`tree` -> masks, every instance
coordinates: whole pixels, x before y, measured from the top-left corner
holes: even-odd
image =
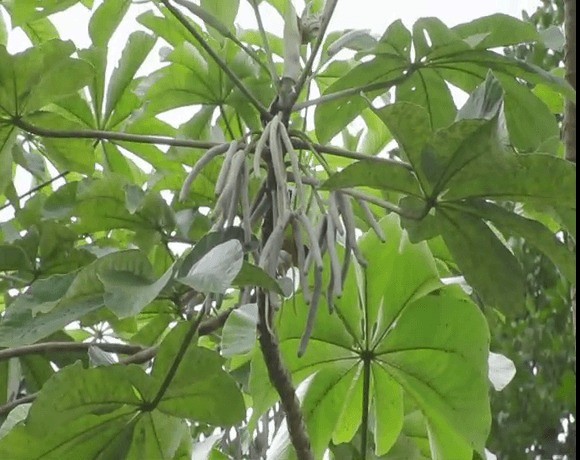
[[[290,2],[267,1],[284,19],[283,38],[265,30],[261,1],[251,0],[259,30],[235,29],[238,2],[159,0],[137,19],[147,31],[134,31],[109,77],[107,44],[132,2],[108,0],[93,7],[89,27],[92,46],[83,50],[59,38],[48,16],[79,1],[5,3],[12,26],[24,30],[35,46],[13,56],[0,46],[0,192],[15,214],[0,227],[0,272],[4,300],[0,331],[0,372],[2,387],[0,458],[322,458],[325,453],[336,458],[483,458],[491,426],[490,381],[499,389],[513,377],[508,358],[490,354],[490,326],[525,309],[526,269],[509,249],[510,238],[522,238],[549,260],[569,283],[575,283],[575,254],[557,235],[561,230],[575,236],[575,164],[558,157],[559,129],[554,115],[530,87],[573,100],[576,92],[565,80],[529,63],[495,52],[496,48],[543,40],[533,25],[499,14],[449,28],[435,18],[419,19],[411,31],[397,20],[379,38],[361,31],[326,32],[337,1],[313,1],[299,17]],[[157,117],[170,109],[198,105],[193,117],[176,129]],[[160,39],[168,45],[159,52],[165,65],[142,77],[137,72]],[[21,167],[37,182],[25,197],[17,195],[14,181]],[[450,84],[471,95],[459,110],[454,104]],[[353,135],[352,128],[362,121],[365,128]]]
[[[540,253],[523,240],[512,242],[512,249],[527,269],[527,308],[507,320],[497,321],[492,327],[493,347],[514,360],[518,371],[512,383],[504,391],[492,393],[492,411],[494,418],[489,443],[490,449],[503,459],[528,457],[553,458],[576,458],[575,435],[575,385],[575,373],[576,359],[574,326],[570,318],[570,306],[569,283]],[[561,31],[564,19],[564,1],[546,1],[531,15],[524,14],[525,18],[535,25],[552,48],[547,47],[544,43],[524,44],[506,51],[563,77],[564,37]],[[562,121],[564,110],[564,100],[554,93],[542,93],[541,88],[535,88],[536,92],[550,108],[557,120]],[[526,419],[525,425],[518,422]],[[553,180],[548,176],[543,180]]]

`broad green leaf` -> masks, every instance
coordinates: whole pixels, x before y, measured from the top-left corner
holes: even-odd
[[[95,159],[94,150],[90,139],[73,138],[67,139],[63,139],[44,137],[43,142],[45,148],[44,155],[62,171],[68,170],[90,175],[94,171]],[[40,111],[25,117],[26,121],[40,128],[57,131],[62,130],[76,130],[84,128],[76,123],[70,121],[55,113],[44,111]]]
[[[24,24],[21,27],[24,32],[31,41],[33,45],[37,46],[47,41],[59,38],[59,33],[55,26],[52,22],[49,17],[43,17]]]
[[[13,27],[18,27],[24,24],[53,14],[67,9],[78,2],[78,0],[19,0],[12,2],[5,2],[3,6],[7,8],[10,13],[11,21]]]
[[[484,302],[492,306],[499,308],[505,313],[520,311],[525,306],[524,288],[525,282],[520,265],[515,257],[497,237],[489,227],[481,220],[465,213],[445,207],[441,207],[436,210],[441,233],[445,242],[468,283],[480,294]]]
[[[261,287],[273,292],[283,295],[284,293],[279,283],[258,266],[249,263],[244,261],[240,270],[232,282],[232,286],[252,286]]]
[[[153,281],[148,277],[134,271],[125,271],[117,269],[113,270],[101,270],[97,275],[99,279],[103,284],[105,292],[104,297],[105,305],[120,318],[125,318],[133,316],[137,314],[154,300],[171,279],[173,274],[173,267],[171,267],[157,280]]]
[[[244,402],[241,393],[232,377],[225,372],[222,367],[224,360],[214,351],[199,347],[192,343],[188,347],[177,371],[158,406],[159,410],[169,415],[188,418],[200,422],[223,426],[230,426],[240,422],[245,416]],[[162,343],[153,366],[152,377],[158,387],[163,382],[168,371],[174,361],[176,350],[181,346],[190,325],[182,323],[169,333]]]
[[[441,199],[449,201],[473,198],[489,198],[498,200],[517,201],[533,204],[545,204],[552,205],[557,202],[559,206],[575,209],[576,205],[576,168],[575,164],[554,156],[545,154],[538,154],[516,155],[506,153],[502,155],[482,155],[465,167],[447,183],[447,191]]]
[[[401,164],[381,162],[370,159],[357,162],[348,166],[339,172],[331,176],[327,181],[322,184],[321,189],[334,190],[358,186],[362,186],[374,188],[381,190],[390,190],[404,193],[420,197],[423,196],[419,183],[414,173]]]
[[[67,58],[57,62],[52,66],[46,68],[41,77],[36,82],[34,87],[30,88],[28,96],[26,100],[23,104],[23,112],[26,113],[35,111],[44,107],[49,103],[58,101],[61,98],[75,93],[88,84],[93,74],[93,69],[87,62],[77,59]]]
[[[339,423],[337,414],[354,417],[347,422],[353,427],[360,426],[362,412],[345,412],[344,408],[362,404],[362,394],[367,391],[371,404],[380,408],[389,407],[390,419],[375,427],[375,444],[383,453],[394,444],[403,426],[403,407],[400,399],[391,391],[385,400],[384,382],[389,381],[389,387],[414,400],[431,425],[438,431],[454,434],[440,442],[447,451],[460,451],[450,443],[456,440],[461,447],[470,446],[469,453],[483,450],[490,426],[487,373],[489,335],[485,319],[477,307],[455,286],[441,286],[434,261],[425,243],[411,245],[399,228],[397,218],[392,215],[380,221],[388,241],[382,244],[373,233],[366,233],[360,240],[361,249],[369,264],[367,268],[350,267],[343,296],[335,301],[335,313],[329,316],[325,300],[321,302],[309,345],[304,355],[300,359],[295,355],[309,309],[298,295],[295,310],[283,309],[277,322],[281,350],[294,382],[298,383],[316,374],[305,391],[303,408],[311,397],[313,412],[305,418],[313,446],[325,446],[334,432],[345,443],[349,430]],[[267,381],[266,372],[261,356],[254,355],[249,386],[256,412],[262,413],[277,399]],[[360,384],[362,368],[366,359],[371,378],[361,391],[348,391]],[[330,407],[327,417],[313,409],[320,406]],[[323,277],[327,281],[327,268]]]
[[[47,336],[89,313],[101,308],[104,304],[105,289],[99,278],[100,273],[110,271],[132,272],[134,276],[141,275],[153,279],[152,269],[145,256],[136,249],[111,253],[97,260],[78,271],[64,275],[56,275],[36,281],[27,293],[18,297],[8,310],[0,323],[0,346],[17,346],[32,343]]]
[[[13,155],[12,153],[18,132],[18,129],[10,125],[0,125],[0,195],[4,194],[4,192],[7,186],[12,180],[12,163]]]
[[[448,127],[437,132],[422,153],[420,165],[421,170],[418,175],[422,175],[429,184],[432,197],[446,192],[452,187],[448,184],[455,177],[462,174],[464,169],[474,164],[478,158],[490,158],[497,157],[503,148],[500,142],[500,130],[497,117],[489,121],[483,120],[461,120]]]
[[[89,35],[92,41],[93,46],[106,48],[109,41],[112,35],[124,17],[131,3],[129,0],[105,0],[95,11],[92,15],[89,25]]]
[[[425,68],[412,75],[396,88],[396,101],[412,103],[421,106],[428,112],[429,118],[429,123],[431,130],[435,130],[446,127],[452,123],[456,115],[456,108],[452,94],[444,79],[442,78],[437,69],[433,69]]]
[[[238,13],[239,5],[239,0],[201,0],[200,5],[204,10],[216,18],[230,30],[234,30],[234,21]],[[218,31],[214,30],[210,27],[209,29],[210,33],[214,34],[214,37],[221,37]]]
[[[501,113],[504,94],[503,88],[498,80],[494,76],[490,70],[487,75],[485,81],[476,88],[470,95],[468,99],[458,112],[456,120],[469,119],[480,119],[491,120]]]
[[[232,239],[214,247],[190,268],[186,275],[176,280],[200,292],[209,293],[224,293],[232,284],[242,267],[243,261],[243,248],[241,243],[237,239]]]
[[[116,108],[124,92],[128,91],[137,71],[155,44],[155,38],[144,32],[138,31],[131,34],[128,38],[122,54],[119,63],[112,72],[108,87],[104,115],[107,121]],[[128,4],[131,2],[124,2]]]
[[[392,139],[392,135],[378,116],[370,109],[366,109],[361,114],[367,128],[360,140],[356,148],[352,149],[370,155],[376,155],[380,153]]]
[[[401,77],[406,66],[406,62],[401,58],[381,55],[371,61],[360,64],[329,86],[324,92],[324,96],[359,87],[363,87],[371,83],[376,84],[376,90],[368,92],[365,97],[351,94],[319,105],[315,111],[315,131],[319,142],[327,143],[361,113],[368,105],[367,97],[372,100],[375,96],[384,93],[393,85],[392,80]]]
[[[244,240],[244,233],[242,227],[230,227],[222,231],[210,232],[197,242],[193,248],[182,257],[183,260],[178,275],[181,277],[185,276],[197,262],[198,262],[215,247],[230,240],[235,239],[241,242]]]
[[[521,43],[538,41],[539,36],[534,26],[531,22],[524,22],[512,16],[501,14],[493,14],[495,15],[486,16],[467,23],[459,24],[451,29],[473,48],[485,49],[515,45]]]
[[[223,327],[221,339],[221,355],[227,358],[233,356],[247,353],[254,349],[256,342],[256,328],[258,321],[258,315],[257,304],[253,303],[240,306],[231,312],[226,321]]]
[[[171,230],[175,224],[172,210],[158,193],[152,192],[147,193],[140,208],[132,213],[126,208],[125,186],[127,182],[119,177],[110,175],[102,179],[86,180],[79,183],[74,200],[74,214],[79,221],[73,225],[78,232],[90,232],[120,228],[125,228],[135,230],[149,229],[158,231],[162,229]],[[96,202],[100,206],[95,206]]]
[[[389,129],[395,139],[414,168],[416,173],[420,172],[421,157],[421,153],[426,144],[432,136],[432,131],[430,127],[428,112],[420,106],[405,102],[387,105],[381,109],[373,109]],[[423,188],[425,187],[423,180],[420,173],[419,179]]]
[[[5,20],[3,16],[1,14],[0,16],[0,45],[5,47],[7,44],[8,33]]]
[[[503,234],[511,236],[519,236],[525,239],[528,244],[535,246],[538,250],[542,252],[554,263],[568,280],[573,283],[576,279],[576,257],[560,239],[551,231],[539,222],[511,212],[504,208],[488,202],[473,202],[468,205],[467,212],[473,212],[485,219],[493,222],[494,226],[498,228]]]
[[[524,85],[511,78],[500,75],[498,77],[505,92],[505,112],[507,125],[512,144],[521,151],[528,152],[538,151],[539,148],[548,153],[553,153],[557,151],[560,135],[560,130],[556,119],[547,106]]]
[[[152,395],[153,383],[144,371],[136,365],[123,366],[119,365],[106,366],[84,369],[78,362],[72,366],[68,366],[56,373],[46,384],[31,408],[27,424],[27,428],[31,433],[42,434],[52,425],[67,424],[79,417],[90,414],[101,415],[111,412],[123,406],[130,407],[136,412]]]
[[[107,454],[112,458],[125,458],[126,450],[130,445],[126,431],[131,431],[136,421],[134,408],[126,406],[113,411],[100,415],[87,414],[69,421],[66,425],[53,425],[40,436],[38,433],[31,433],[25,426],[20,426],[13,430],[5,437],[0,440],[0,457],[15,460],[54,460],[66,458],[94,458],[101,454]]]
[[[376,443],[375,450],[377,455],[383,455],[391,450],[397,439],[403,427],[404,419],[402,415],[404,411],[403,406],[403,392],[401,386],[386,372],[378,366],[374,366],[372,370],[373,374],[374,392],[375,396],[374,405],[374,430]]]

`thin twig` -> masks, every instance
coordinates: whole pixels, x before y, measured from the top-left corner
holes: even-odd
[[[342,148],[328,145],[317,144],[315,143],[310,144],[302,140],[292,139],[292,145],[297,149],[309,150],[313,148],[319,152],[341,157],[357,160],[373,161],[379,163],[395,164],[403,167],[411,171],[413,170],[412,166],[405,162],[388,158],[380,157],[347,150]]]
[[[369,92],[381,89],[386,89],[404,82],[412,73],[414,69],[407,69],[405,73],[391,80],[377,82],[343,90],[324,95],[317,98],[298,103],[293,106],[292,111],[298,111],[310,106],[319,105],[341,99],[351,96],[358,95],[362,92]]]
[[[312,49],[311,53],[299,78],[295,86],[295,94],[291,106],[293,106],[297,99],[313,67],[314,61],[323,42],[325,34],[337,3],[337,0],[326,0],[325,10],[317,39]],[[293,111],[300,110],[295,108],[294,107]]]
[[[272,81],[278,84],[279,80],[279,76],[272,58],[272,55],[267,36],[262,20],[256,0],[250,0],[250,2],[254,11],[258,26],[259,31],[262,39],[270,74]]]
[[[215,62],[230,79],[235,86],[243,93],[251,104],[259,111],[260,115],[266,119],[270,119],[271,116],[268,110],[249,90],[232,70],[228,64],[211,48],[200,34],[184,15],[167,0],[159,0],[188,31]]]
[[[16,198],[19,201],[28,196],[44,188],[45,187],[50,185],[57,180],[63,178],[68,175],[71,171],[64,171],[56,176],[30,189],[26,192]],[[9,201],[8,203],[0,207],[0,211],[12,205]]]
[[[0,416],[3,416],[9,413],[13,409],[18,406],[23,404],[33,402],[38,396],[40,392],[34,393],[17,399],[6,403],[0,406]]]

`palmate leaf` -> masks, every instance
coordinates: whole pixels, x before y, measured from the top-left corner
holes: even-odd
[[[153,400],[172,363],[189,325],[183,322],[173,330],[161,344],[150,377],[137,365],[120,366],[116,365],[84,369],[80,363],[63,368],[48,381],[30,409],[25,425],[17,427],[0,440],[0,454],[2,458],[21,459],[85,458],[90,457],[139,459],[144,458],[173,458],[187,430],[184,418],[220,426],[228,426],[240,422],[245,414],[244,402],[235,381],[222,369],[223,359],[215,352],[192,344],[187,350],[182,363],[156,408],[148,408],[147,404]]]
[[[5,47],[0,46],[0,59],[3,64],[0,73],[0,112],[6,115],[22,115],[33,112],[68,95],[75,93],[88,83],[93,73],[91,66],[84,61],[70,57],[76,50],[72,43],[59,40],[51,40],[38,46],[30,48],[13,56],[9,55]]]
[[[153,300],[170,279],[171,269],[157,280],[154,275],[152,266],[143,253],[137,250],[128,250],[110,253],[96,260],[78,271],[62,275],[54,275],[34,282],[29,290],[14,301],[0,322],[0,346],[18,346],[33,343],[45,337],[105,305],[119,317],[138,313]]]
[[[372,52],[376,57],[371,61],[359,64],[323,91],[325,96],[344,90],[384,82],[384,89],[370,92],[370,98],[387,91],[389,81],[395,80],[397,101],[420,104],[427,111],[429,127],[434,130],[445,127],[452,122],[456,112],[456,107],[448,89],[449,83],[471,93],[484,79],[489,69],[493,70],[504,83],[506,94],[506,116],[510,130],[512,144],[521,149],[533,151],[542,145],[554,151],[554,144],[545,144],[557,135],[557,128],[548,108],[532,94],[528,92],[516,81],[516,77],[534,84],[544,84],[570,98],[575,98],[575,92],[565,81],[529,64],[509,58],[489,50],[504,42],[511,44],[517,40],[532,41],[540,38],[530,25],[502,15],[495,15],[449,29],[437,18],[421,18],[413,25],[413,35],[401,24],[392,24]],[[315,112],[316,131],[319,141],[326,142],[336,135],[366,107],[364,97],[354,95],[318,105]],[[516,32],[513,36],[504,32],[498,33],[495,24],[510,24]],[[414,63],[407,54],[412,43],[415,53]],[[524,107],[534,107],[533,111],[524,111]]]
[[[425,416],[432,434],[431,451],[462,453],[452,458],[471,458],[473,449],[482,453],[490,423],[488,402],[487,363],[489,336],[485,320],[477,307],[458,288],[441,286],[432,256],[424,243],[412,246],[400,228],[395,216],[382,219],[381,224],[388,237],[387,243],[382,243],[371,233],[365,234],[359,244],[369,264],[366,270],[350,269],[343,296],[335,302],[336,311],[332,316],[321,304],[310,343],[304,357],[298,358],[296,354],[308,308],[301,299],[297,301],[296,309],[286,308],[281,311],[278,326],[281,349],[294,381],[299,383],[316,372],[297,392],[306,391],[302,405],[315,454],[320,455],[330,440],[350,441],[360,425],[362,418],[362,394],[366,392],[376,413],[385,409],[389,413],[388,421],[381,411],[374,430],[377,455],[385,454],[395,445],[404,424],[403,398],[410,397]],[[254,356],[249,389],[254,399],[254,409],[260,413],[269,407],[275,398],[265,376],[261,357]],[[371,378],[364,385],[365,368]]]

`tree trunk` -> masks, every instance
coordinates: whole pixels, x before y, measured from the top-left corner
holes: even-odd
[[[564,61],[565,65],[566,79],[575,90],[576,88],[576,0],[565,0],[564,6],[565,14],[564,24],[565,28],[566,46]],[[569,161],[576,162],[576,102],[568,100],[565,107],[563,130],[563,136],[565,147],[566,157]],[[576,285],[571,288],[571,301],[573,320],[574,333],[576,333]]]

